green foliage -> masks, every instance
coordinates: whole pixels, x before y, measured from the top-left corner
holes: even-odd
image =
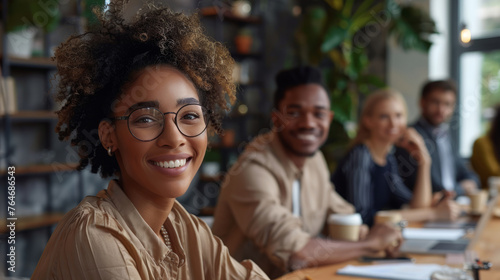
[[[360,94],[367,94],[372,90],[386,85],[380,78],[366,73],[369,62],[366,48],[371,40],[387,31],[391,35],[395,36],[396,40],[405,50],[414,49],[427,52],[430,47],[429,35],[437,33],[435,25],[431,18],[424,11],[409,5],[401,6],[392,0],[386,0],[383,4],[373,0],[324,0],[324,5],[310,5],[305,9],[301,23],[295,37],[298,49],[296,51],[300,60],[298,64],[308,64],[323,67],[324,75],[331,98],[332,108],[335,113],[335,119],[342,123],[354,120],[356,117]]]
[[[411,6],[402,6],[398,12],[399,16],[395,17],[391,26],[390,29],[391,34],[395,37],[398,44],[405,50],[415,49],[426,52],[429,51],[432,44],[428,39],[430,35],[438,33],[434,21],[423,11]]]
[[[483,54],[482,62],[481,77],[482,77],[481,84],[481,111],[484,111],[484,109],[492,107],[496,104],[500,104],[500,51],[496,51]]]
[[[427,52],[431,45],[429,35],[437,33],[434,22],[424,11],[409,5],[401,6],[393,0],[378,1],[370,0],[324,0],[323,5],[315,4],[306,5],[301,23],[295,35],[296,43],[296,54],[299,59],[298,64],[303,65],[307,64],[319,66],[322,70],[324,75],[326,86],[330,94],[331,108],[335,113],[334,121],[331,126],[327,144],[322,149],[330,165],[330,171],[334,170],[335,164],[343,155],[350,136],[344,126],[347,122],[352,123],[356,121],[361,95],[369,94],[373,89],[384,87],[385,83],[379,77],[367,74],[366,70],[370,62],[368,58],[367,47],[371,40],[381,35],[388,34],[395,37],[397,42],[405,50],[413,49]],[[305,4],[311,0],[303,0]]]
[[[83,15],[86,19],[88,28],[91,29],[95,26],[100,24],[100,23],[93,11],[94,8],[100,8],[104,6],[105,4],[105,0],[84,0],[83,3]]]
[[[23,0],[10,0],[8,3],[8,16],[6,24],[6,32],[20,31],[29,27],[30,26],[38,27],[47,32],[53,31],[58,25],[61,17],[58,5],[59,1],[45,1]]]

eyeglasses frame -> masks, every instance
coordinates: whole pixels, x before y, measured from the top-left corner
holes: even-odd
[[[179,132],[184,136],[189,138],[193,138],[198,136],[202,134],[207,128],[209,124],[210,120],[208,117],[210,115],[210,111],[200,104],[190,103],[191,104],[186,104],[181,107],[176,111],[178,112],[161,112],[158,108],[154,107],[143,107],[137,108],[131,111],[128,115],[124,116],[110,118],[113,120],[127,120],[127,127],[131,135],[138,140],[142,142],[149,142],[154,140],[161,136],[165,130],[165,119],[164,122],[164,126],[160,134],[154,138],[150,140],[144,140],[140,139],[132,133],[131,128],[130,130],[129,119],[131,114],[136,111],[141,109],[150,108],[157,110],[161,113],[162,113],[164,117],[169,114],[174,114],[175,116],[173,120],[174,123]],[[199,106],[203,109],[205,110],[207,118],[206,119],[205,124],[205,128],[198,134],[193,136],[189,136],[183,133],[180,129],[177,123],[177,115],[184,107],[194,105]]]

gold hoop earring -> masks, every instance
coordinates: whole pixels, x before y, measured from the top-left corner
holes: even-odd
[[[108,147],[107,152],[110,157],[114,156],[113,155],[112,152],[111,147]]]

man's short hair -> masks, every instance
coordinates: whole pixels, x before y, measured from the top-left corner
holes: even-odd
[[[294,68],[280,71],[276,76],[275,79],[277,87],[274,97],[274,108],[278,109],[280,101],[283,99],[287,90],[297,86],[314,83],[324,87],[322,76],[320,70],[314,67],[308,66],[302,66]]]
[[[436,81],[432,81],[428,82],[422,87],[421,96],[422,99],[426,98],[431,92],[438,91],[452,91],[455,95],[456,97],[457,91],[456,86],[453,80],[438,80]]]

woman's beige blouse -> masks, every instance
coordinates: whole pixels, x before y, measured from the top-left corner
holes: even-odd
[[[239,263],[232,258],[219,238],[213,236],[208,226],[202,221],[189,213],[176,201],[165,225],[169,233],[173,250],[170,250],[145,222],[133,205],[115,181],[111,181],[107,189],[100,192],[94,197],[87,197],[64,217],[52,235],[31,279],[93,279],[149,279],[153,280],[164,279],[269,279],[254,262],[247,260]]]

